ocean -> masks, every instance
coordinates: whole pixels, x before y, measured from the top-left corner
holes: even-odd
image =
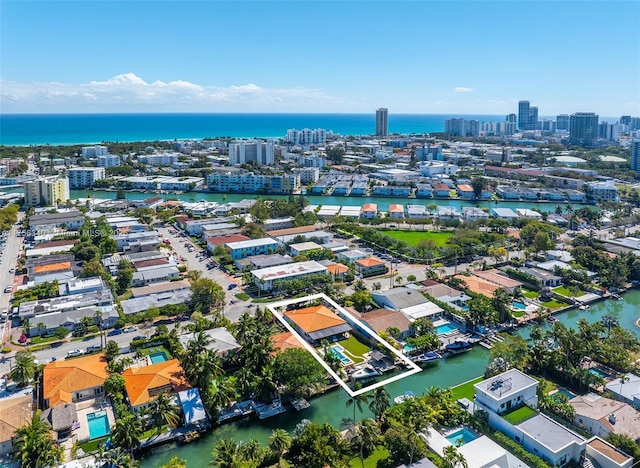
[[[321,128],[341,135],[372,135],[375,131],[375,113],[367,114],[251,114],[230,113],[226,114],[0,114],[0,145],[47,145],[94,144],[104,142],[122,142],[225,137],[244,138],[258,137],[267,138],[280,138],[285,136],[288,129]],[[504,120],[504,116],[492,115],[397,114],[390,113],[388,119],[390,133],[427,133],[444,131],[445,119],[462,117],[483,122]]]

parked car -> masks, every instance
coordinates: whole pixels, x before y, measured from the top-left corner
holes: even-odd
[[[10,285],[6,285],[4,289],[5,294],[6,293],[10,293],[12,290],[12,286]]]
[[[121,329],[114,329],[108,333],[108,336],[114,336],[119,335],[123,333],[123,330]]]
[[[123,331],[125,333],[136,332],[138,331],[138,327],[134,325],[124,328]]]
[[[133,338],[131,341],[135,341],[146,340],[146,337],[141,335],[138,335],[134,337]]]
[[[237,284],[233,283],[231,283],[230,285],[229,283],[228,290],[231,290],[237,287]]]
[[[87,347],[86,350],[87,353],[91,353],[93,352],[102,350],[102,346],[98,344],[96,345],[92,345]]]
[[[76,349],[68,351],[66,356],[67,358],[80,356],[84,354],[85,353],[81,350],[79,349]]]
[[[15,273],[15,269],[13,268],[12,267],[9,271],[10,274],[14,274]]]

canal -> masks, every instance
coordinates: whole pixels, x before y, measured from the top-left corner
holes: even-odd
[[[224,425],[209,433],[199,440],[186,446],[169,446],[166,451],[155,454],[147,454],[142,460],[142,468],[159,467],[169,461],[173,455],[186,460],[190,468],[204,467],[209,464],[214,445],[221,439],[230,438],[240,441],[256,439],[265,445],[273,429],[282,428],[291,432],[302,419],[308,419],[317,423],[327,422],[338,428],[342,419],[352,414],[352,410],[346,411],[346,402],[348,395],[340,388],[311,400],[311,407],[298,413],[290,407],[286,413],[265,421],[250,418],[234,423]],[[454,386],[482,375],[490,353],[484,348],[477,346],[472,351],[436,362],[419,373],[388,385],[387,389],[393,398],[409,390],[419,395],[430,386],[447,387]],[[622,327],[633,332],[640,337],[640,330],[635,323],[640,317],[640,290],[633,290],[624,294],[622,300],[618,301],[611,299],[592,304],[589,310],[584,311],[576,309],[558,314],[557,318],[567,326],[574,327],[580,318],[584,318],[591,323],[598,321],[605,315],[611,315],[617,318]],[[527,338],[533,326],[541,326],[545,329],[550,328],[549,324],[526,326],[517,332]],[[363,415],[371,416],[367,409]]]

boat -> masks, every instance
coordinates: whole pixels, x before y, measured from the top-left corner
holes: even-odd
[[[194,430],[186,433],[181,436],[180,435],[179,441],[182,443],[188,443],[198,439],[200,437],[200,433],[199,432]]]
[[[588,305],[583,304],[579,306],[579,309],[582,310],[587,310],[591,307]]]
[[[254,403],[253,408],[258,415],[258,417],[260,420],[275,416],[285,412],[286,408],[284,407],[279,399],[278,399],[269,404],[258,404]]]
[[[552,322],[557,322],[558,320],[555,316],[551,315],[550,315],[545,319],[549,322],[554,323]]]
[[[358,370],[357,370],[351,374],[351,379],[356,380],[360,380],[367,379],[382,375],[382,372],[375,369],[371,366],[368,365]]]
[[[400,404],[406,401],[415,397],[415,394],[411,391],[406,391],[405,393],[394,398],[394,402],[397,404]]]
[[[440,354],[434,351],[430,351],[419,355],[417,356],[416,357],[414,362],[421,363],[427,363],[435,361],[441,359],[442,357]]]
[[[468,341],[458,340],[445,345],[445,349],[450,352],[454,354],[465,352],[471,350],[472,346]]]
[[[310,407],[310,403],[303,398],[298,398],[300,399],[292,399],[291,402],[292,406],[298,411],[305,409]]]

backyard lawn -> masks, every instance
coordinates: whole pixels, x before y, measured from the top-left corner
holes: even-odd
[[[416,231],[394,230],[380,230],[381,233],[388,236],[405,242],[411,246],[416,246],[424,239],[430,239],[434,241],[437,246],[445,246],[452,234],[454,233],[448,232]]]
[[[560,295],[567,297],[579,297],[582,295],[586,294],[585,292],[580,290],[572,292],[567,288],[563,286],[562,286],[551,289],[554,290],[552,291]]]
[[[359,341],[353,336],[349,336],[349,338],[345,340],[337,341],[342,346],[352,355],[358,357],[362,357],[366,353],[370,351],[369,346],[364,344]]]
[[[538,296],[539,298],[539,293],[535,291],[526,290],[523,295],[525,298],[532,299],[536,299]]]
[[[455,400],[463,398],[467,398],[468,400],[473,401],[475,393],[474,385],[485,379],[482,376],[454,387],[452,387],[452,393]]]
[[[512,310],[511,313],[513,317],[519,318],[524,316],[525,314],[525,312],[521,311],[516,311]]]
[[[371,455],[364,460],[364,468],[376,468],[378,460],[386,459],[389,455],[389,451],[383,446],[378,446]],[[349,468],[362,468],[362,463],[358,455],[349,461]]]
[[[541,302],[541,305],[546,308],[553,310],[551,311],[556,310],[566,306],[566,304],[559,302],[555,300],[551,300],[546,302]]]
[[[503,417],[506,421],[515,426],[539,414],[534,410],[527,406],[524,406],[507,414],[503,415]]]

